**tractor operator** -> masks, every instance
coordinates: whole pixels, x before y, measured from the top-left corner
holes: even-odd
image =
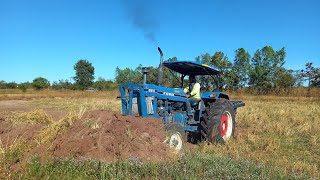
[[[189,118],[189,119],[193,119],[193,114],[191,112],[191,104],[193,104],[200,101],[200,84],[197,82],[196,81],[195,75],[189,75],[189,87],[186,87],[184,90],[184,92],[188,94],[188,99],[186,105],[187,114]]]

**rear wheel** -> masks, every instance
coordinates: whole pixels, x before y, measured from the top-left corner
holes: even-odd
[[[165,125],[166,135],[166,141],[170,148],[176,151],[179,151],[183,149],[185,145],[186,139],[185,131],[184,130],[182,125],[177,123],[172,123]]]
[[[234,137],[235,123],[235,111],[231,104],[229,100],[225,99],[217,99],[216,101],[212,103],[208,103],[201,122],[201,133],[204,138],[210,142],[215,143],[215,142],[220,143],[226,143],[233,135]]]

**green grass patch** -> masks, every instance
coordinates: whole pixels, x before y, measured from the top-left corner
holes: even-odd
[[[115,162],[110,164],[92,160],[82,161],[78,161],[73,159],[67,160],[52,160],[45,163],[41,163],[38,157],[34,157],[33,159],[22,172],[15,174],[15,178],[26,179],[267,179],[287,179],[296,178],[300,179],[313,178],[305,174],[297,174],[291,173],[287,174],[275,167],[268,167],[264,165],[255,163],[245,160],[235,160],[228,157],[218,156],[200,153],[188,153],[182,156],[177,160],[172,162],[154,163],[144,163],[136,159]]]

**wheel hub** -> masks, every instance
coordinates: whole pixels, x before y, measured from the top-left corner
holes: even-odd
[[[172,134],[170,138],[169,143],[170,148],[172,148],[179,151],[182,147],[183,144],[182,139],[182,135],[181,137],[180,133],[174,133],[176,134]]]
[[[221,116],[220,127],[220,131],[222,136],[225,136],[228,130],[228,118],[226,114],[224,114]]]

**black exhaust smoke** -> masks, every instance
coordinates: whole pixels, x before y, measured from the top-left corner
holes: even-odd
[[[159,22],[160,22],[157,18],[157,9],[158,9],[153,1],[147,0],[122,0],[122,3],[128,19],[132,24],[135,28],[137,28],[143,32],[145,38],[155,45],[157,44],[156,37],[156,33],[160,25]]]
[[[160,54],[160,63],[158,69],[157,85],[160,86],[162,86],[163,76],[163,53],[160,47],[158,47],[158,50]]]

